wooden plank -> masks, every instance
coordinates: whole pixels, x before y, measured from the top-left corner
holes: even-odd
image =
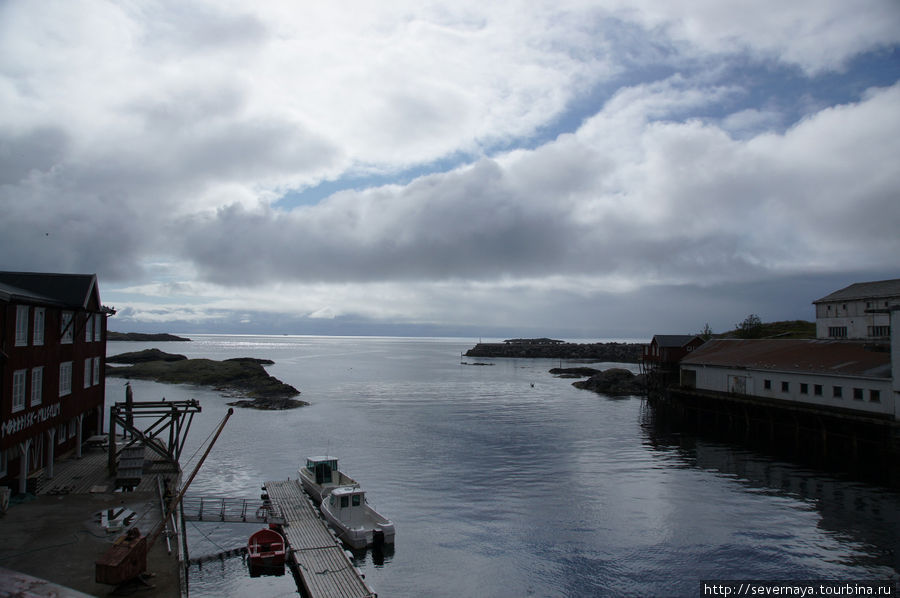
[[[296,480],[266,482],[265,486],[270,498],[278,504],[285,518],[284,531],[286,540],[290,546],[290,558],[297,567],[306,593],[312,598],[370,598],[375,596],[344,551],[342,546],[328,528],[326,522],[322,520]]]

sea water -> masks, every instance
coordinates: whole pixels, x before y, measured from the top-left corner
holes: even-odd
[[[155,346],[167,352],[214,359],[246,357],[273,359],[269,373],[299,389],[309,406],[287,411],[236,409],[191,486],[189,494],[257,498],[265,480],[297,479],[298,468],[308,455],[331,454],[366,489],[369,502],[397,525],[394,551],[357,553],[354,562],[379,596],[488,597],[525,596],[700,596],[708,580],[895,580],[900,572],[900,495],[896,491],[788,463],[729,444],[657,431],[651,408],[638,397],[613,398],[574,388],[570,381],[548,373],[566,361],[468,358],[461,355],[476,339],[191,335],[192,342],[148,343],[110,342],[108,355]],[[250,578],[241,557],[228,557],[189,567],[190,596],[291,596],[297,593],[293,576]],[[209,388],[132,381],[136,400],[199,400],[203,410],[194,419],[182,458],[183,469],[190,473],[232,400]],[[243,546],[256,526],[247,524],[187,523],[191,558]],[[124,400],[124,379],[107,378],[107,402]],[[637,366],[598,363],[597,368]]]

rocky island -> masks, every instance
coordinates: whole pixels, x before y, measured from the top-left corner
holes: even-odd
[[[611,396],[623,396],[646,395],[646,380],[643,374],[636,375],[624,368],[612,368],[605,370],[599,370],[592,368],[554,368],[548,371],[558,377],[576,378],[588,378],[572,383],[577,388],[584,389]]]
[[[157,349],[149,349],[142,351],[122,354],[109,357],[106,362],[130,364],[125,366],[106,366],[106,376],[130,379],[144,379],[173,384],[192,384],[212,387],[222,392],[247,398],[228,405],[266,410],[282,410],[303,406],[309,403],[292,398],[300,394],[297,389],[268,374],[263,367],[275,362],[251,358],[237,358],[220,361],[205,359],[189,359],[182,355],[165,353]]]
[[[535,339],[508,339],[501,343],[479,343],[464,354],[468,357],[550,358],[557,359],[603,361],[626,363],[636,363],[640,361],[643,345],[638,343],[620,343],[616,342],[594,343],[572,343],[546,338]]]
[[[107,341],[126,341],[149,342],[164,342],[189,341],[192,339],[180,337],[166,333],[151,334],[145,333],[123,333],[111,331],[107,331]]]

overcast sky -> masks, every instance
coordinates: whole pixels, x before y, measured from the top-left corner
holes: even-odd
[[[545,335],[561,338],[648,338],[651,334],[727,330],[752,312],[767,320],[815,318],[810,302],[854,282],[900,277],[900,3],[895,0],[644,0],[477,2],[185,2],[23,1],[0,2],[0,270],[98,273],[102,302],[119,310],[109,328],[122,331],[500,336]]]

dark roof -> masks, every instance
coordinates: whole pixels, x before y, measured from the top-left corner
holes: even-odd
[[[86,308],[95,294],[97,295],[97,303],[99,308],[99,296],[96,275],[92,274],[63,274],[20,272],[0,272],[0,299],[15,300],[56,305],[77,308]]]
[[[864,344],[844,341],[793,339],[744,340],[740,339],[718,339],[708,341],[681,360],[682,364],[715,366],[841,375],[891,378],[890,352],[885,351],[869,350]]]
[[[683,347],[698,337],[698,335],[654,335],[653,339],[659,347]]]
[[[890,279],[890,280],[856,283],[850,285],[812,302],[814,303],[879,298],[900,297],[900,279]]]

